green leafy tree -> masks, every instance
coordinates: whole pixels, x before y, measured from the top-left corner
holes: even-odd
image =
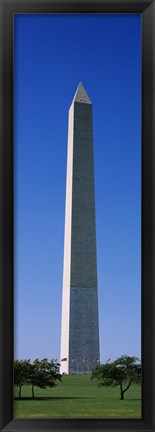
[[[14,383],[18,388],[19,386],[19,398],[21,398],[21,390],[23,385],[27,383],[28,379],[29,379],[31,367],[30,360],[16,360],[14,363]]]
[[[56,385],[56,380],[60,380],[61,382],[61,375],[59,372],[59,367],[60,365],[54,360],[48,361],[46,358],[41,360],[36,359],[31,365],[31,369],[29,378],[28,383],[31,384],[32,388],[32,395],[33,399],[35,397],[34,392],[34,387],[38,387],[44,389],[48,387],[55,387]]]
[[[91,379],[96,379],[99,385],[100,386],[113,387],[120,386],[120,399],[124,401],[124,393],[129,389],[131,385],[136,384],[141,384],[141,365],[139,359],[136,357],[131,357],[126,355],[122,355],[121,357],[116,359],[115,361],[110,363],[108,362],[104,364],[100,364],[95,367],[92,372]]]

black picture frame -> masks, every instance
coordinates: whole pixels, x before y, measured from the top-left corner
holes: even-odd
[[[155,141],[155,0],[100,0],[96,1],[88,0],[69,1],[49,0],[0,0],[0,82],[0,161],[1,165],[0,170],[0,308],[0,429],[4,431],[51,431],[76,430],[131,431],[141,431],[151,432],[155,431]],[[13,378],[14,314],[14,294],[13,281],[14,271],[13,248],[14,205],[13,186],[14,171],[13,162],[13,18],[15,13],[128,13],[132,14],[137,13],[141,14],[142,20],[142,206],[141,210],[142,216],[142,251],[141,255],[142,271],[142,419],[122,419],[118,420],[94,419],[56,419],[13,419]]]

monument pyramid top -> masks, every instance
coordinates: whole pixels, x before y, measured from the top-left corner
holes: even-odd
[[[75,95],[73,99],[73,102],[79,102],[84,103],[91,104],[91,101],[86,92],[82,83],[83,82],[80,82],[77,88]]]

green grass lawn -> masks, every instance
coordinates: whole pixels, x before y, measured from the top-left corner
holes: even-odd
[[[119,387],[113,388],[98,387],[95,381],[92,382],[89,375],[63,375],[62,382],[58,382],[56,388],[43,390],[35,388],[35,399],[31,400],[31,386],[23,386],[22,391],[22,400],[14,400],[14,418],[21,418],[85,418],[141,418],[141,386],[135,385],[126,392],[124,401],[120,400]],[[18,397],[18,389],[15,387],[15,397]]]

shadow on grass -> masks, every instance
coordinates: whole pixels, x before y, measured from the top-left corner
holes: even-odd
[[[94,397],[62,397],[56,396],[58,397],[37,397],[37,396],[33,398],[31,397],[24,397],[18,398],[20,397],[14,397],[14,400],[17,401],[50,401],[67,400],[86,400],[90,399],[94,400]],[[137,398],[131,399],[133,398],[129,398],[121,402],[136,401],[141,401],[141,398]]]
[[[87,397],[61,397],[57,396],[59,397],[33,397],[35,398],[29,397],[24,397],[18,398],[20,397],[14,397],[14,400],[23,401],[29,400],[32,401],[40,401],[38,400],[47,401],[64,400],[83,399],[93,399],[95,398]]]
[[[124,400],[128,401],[130,400],[131,401],[141,401],[141,398],[128,398]]]

